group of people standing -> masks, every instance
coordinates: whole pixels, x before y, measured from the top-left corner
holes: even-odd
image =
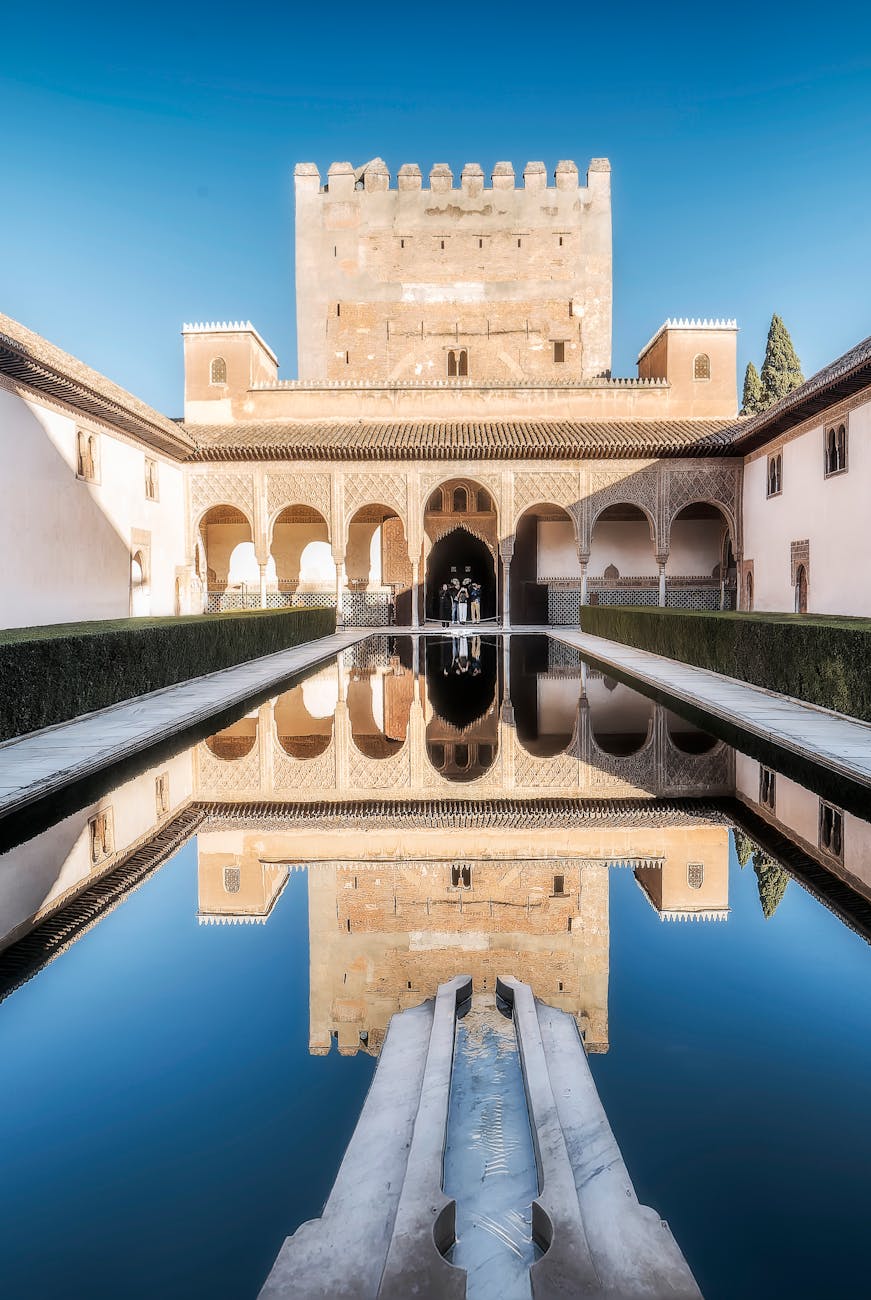
[[[444,628],[452,624],[479,623],[481,619],[481,586],[473,578],[465,578],[462,582],[456,577],[449,582],[442,585],[439,592],[439,614]]]

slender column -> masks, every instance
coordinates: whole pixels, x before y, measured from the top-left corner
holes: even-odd
[[[580,559],[580,606],[588,605],[588,561],[585,559]]]
[[[659,559],[659,586],[658,603],[660,607],[665,607],[666,603],[666,560]]]
[[[420,624],[419,613],[419,561],[415,559],[412,563],[411,617],[412,628],[418,628]]]
[[[345,569],[344,556],[336,562],[336,615],[337,627],[344,625],[344,619],[343,600],[345,581]]]
[[[267,606],[267,591],[266,593],[267,580],[266,576],[267,566],[264,562],[259,565],[259,600],[260,608],[264,610]]]

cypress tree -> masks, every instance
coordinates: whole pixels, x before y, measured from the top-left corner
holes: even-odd
[[[756,367],[751,360],[747,366],[745,373],[741,411],[741,415],[752,415],[760,412],[764,409],[762,384]]]
[[[788,332],[780,316],[773,314],[767,340],[765,355],[760,376],[762,391],[763,409],[767,408],[799,386],[804,380],[799,360]]]
[[[733,834],[737,858],[741,869],[751,860],[754,850],[754,845],[747,835],[735,827]]]
[[[757,885],[761,907],[766,920],[772,917],[785,892],[789,878],[787,873],[784,869],[757,849],[753,856],[753,866],[757,879]]]

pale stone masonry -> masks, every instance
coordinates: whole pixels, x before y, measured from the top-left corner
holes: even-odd
[[[393,190],[386,164],[377,158],[359,169],[344,161],[331,164],[324,186],[314,164],[299,164],[295,172],[297,309],[299,374],[302,379],[355,378],[388,383],[405,379],[473,378],[477,380],[515,380],[532,377],[586,379],[610,374],[612,283],[610,165],[607,159],[592,159],[583,187],[574,161],[559,161],[550,185],[543,162],[527,162],[519,188],[511,162],[497,162],[488,185],[479,163],[466,163],[457,185],[447,164],[433,165],[426,185],[418,164],[403,164]]]

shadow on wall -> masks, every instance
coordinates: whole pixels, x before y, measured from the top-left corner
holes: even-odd
[[[95,487],[76,477],[75,464],[68,462],[35,412],[21,398],[0,389],[0,519],[0,554],[3,558],[4,582],[0,627],[17,627],[59,622],[126,617],[130,614],[131,550],[98,501]],[[46,414],[46,419],[65,420],[69,417]]]

